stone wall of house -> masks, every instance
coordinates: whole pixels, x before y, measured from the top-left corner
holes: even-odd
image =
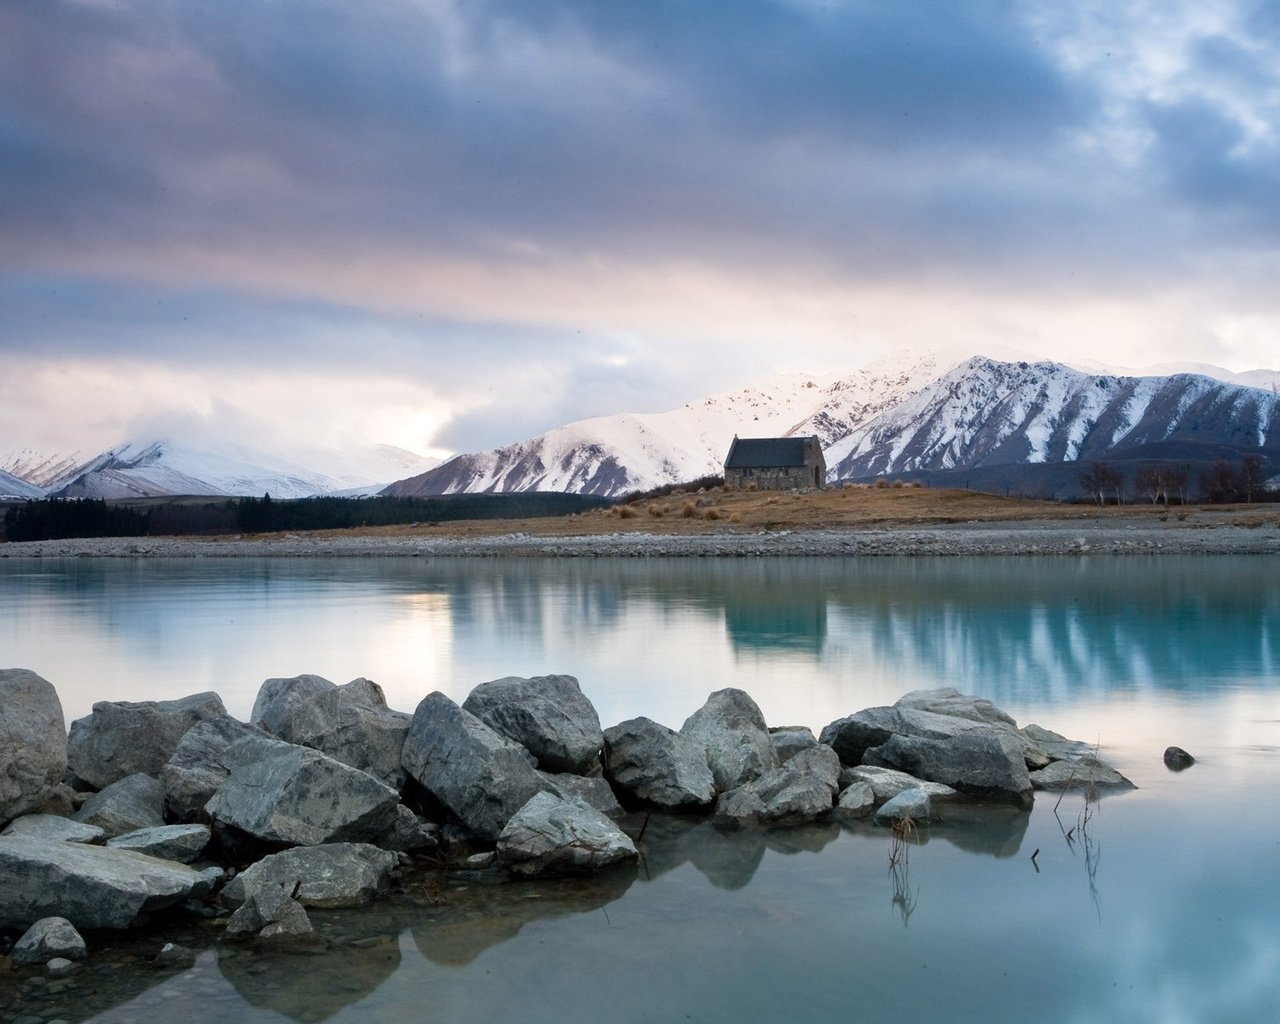
[[[725,481],[730,488],[747,489],[753,484],[761,490],[810,489],[823,486],[822,472],[819,467],[812,465],[798,467],[776,467],[737,469],[726,470]]]

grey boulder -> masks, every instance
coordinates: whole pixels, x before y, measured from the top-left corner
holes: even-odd
[[[932,805],[929,794],[922,789],[914,788],[903,790],[876,810],[873,819],[877,824],[891,826],[907,821],[914,823],[928,821],[933,817]]]
[[[869,816],[875,811],[877,804],[876,794],[871,784],[863,781],[853,783],[842,791],[835,807],[835,817],[845,821],[862,819]]]
[[[137,830],[108,840],[106,846],[111,849],[134,850],[160,859],[188,863],[199,857],[208,843],[211,833],[209,827],[201,824],[176,824]]]
[[[705,745],[644,717],[640,717],[618,724],[605,731],[605,774],[615,787],[632,800],[665,810],[681,811],[705,808],[711,804],[715,796],[715,779],[708,764]]]
[[[819,744],[802,751],[781,766],[766,772],[754,780],[721,795],[716,804],[714,819],[715,824],[735,826],[758,824],[772,826],[810,821],[831,814],[837,793],[840,770],[839,758],[830,747]]]
[[[1163,753],[1163,763],[1172,771],[1182,771],[1196,763],[1196,759],[1187,751],[1177,746],[1169,746]]]
[[[366,771],[393,788],[400,789],[405,779],[400,757],[411,715],[388,708],[381,686],[362,677],[340,686],[314,674],[266,680],[261,686],[250,716],[251,723],[286,741],[319,750],[338,761]]]
[[[964,793],[979,797],[1010,801],[1028,807],[1033,799],[1032,785],[1023,755],[1023,745],[1017,738],[1000,731],[983,729],[958,734],[944,740],[894,734],[883,744],[864,753],[865,763],[898,769],[927,781],[940,782]]]
[[[779,760],[762,713],[753,699],[741,689],[726,688],[712,693],[702,707],[693,713],[682,726],[680,734],[703,748],[718,792],[730,790],[751,781],[767,771],[778,767]]]
[[[955,788],[939,783],[926,781],[904,772],[889,768],[871,765],[861,765],[844,769],[841,774],[841,784],[846,787],[858,783],[865,783],[871,786],[876,804],[883,804],[907,789],[919,788],[928,794],[933,801],[954,798],[957,794]]]
[[[438,691],[426,696],[416,708],[403,750],[403,763],[406,771],[480,839],[495,841],[508,821],[533,795],[550,787],[534,768],[534,758],[524,747],[503,736]]]
[[[1131,789],[1136,788],[1132,782],[1113,768],[1090,756],[1073,761],[1060,760],[1052,762],[1045,768],[1030,774],[1031,783],[1037,790],[1053,790],[1080,789],[1088,791],[1099,789]]]
[[[471,692],[461,706],[495,731],[528,750],[542,770],[554,773],[584,773],[596,762],[603,744],[603,735],[596,709],[582,693],[577,679],[568,675],[548,675],[528,678],[507,677],[479,684]]]
[[[101,828],[108,837],[114,837],[140,829],[158,827],[164,824],[164,791],[158,780],[144,773],[137,773],[117,780],[99,792],[90,796],[72,817],[74,821]]]
[[[899,698],[894,706],[900,708],[912,708],[940,715],[968,720],[977,723],[1017,728],[1015,719],[1000,709],[989,700],[964,694],[954,688],[946,687],[936,689],[911,691]]]
[[[230,746],[224,756],[230,772],[205,807],[212,819],[233,826],[265,842],[293,845],[315,845],[323,843],[375,841],[392,831],[397,814],[398,794],[368,774],[337,761],[316,750],[276,740],[247,737]]]
[[[815,746],[819,742],[810,728],[802,726],[770,727],[769,734],[780,765],[802,750]]]
[[[42,814],[30,814],[13,820],[0,835],[37,839],[45,841],[60,841],[78,843],[95,843],[106,839],[106,832],[98,826],[85,824],[58,815]]]
[[[568,773],[552,774],[539,772],[546,782],[548,790],[566,799],[579,799],[612,819],[623,817],[624,811],[607,780],[602,777],[586,777]]]
[[[0,826],[21,815],[41,809],[65,776],[67,768],[67,743],[65,722],[61,705],[54,687],[34,672],[19,668],[0,670],[0,762]]]
[[[181,739],[159,776],[165,795],[165,803],[169,813],[181,821],[197,821],[203,817],[205,805],[231,771],[225,762],[226,751],[234,743],[247,737],[265,737],[264,731],[240,722],[229,715],[222,714],[203,719],[192,727]]]
[[[127,775],[143,773],[157,777],[188,730],[200,720],[227,712],[217,693],[204,692],[170,701],[122,702],[101,701],[94,704],[90,715],[72,722],[67,745],[68,766],[73,774],[100,790]]]
[[[329,908],[354,907],[369,903],[385,892],[391,875],[399,863],[395,853],[362,843],[335,843],[319,846],[294,848],[270,855],[238,874],[222,891],[222,898],[229,906],[238,906],[248,901],[254,894],[264,891],[283,891],[306,907]]]
[[[23,929],[43,917],[62,916],[80,929],[129,927],[142,914],[174,904],[208,889],[207,880],[189,867],[133,852],[79,844],[0,836],[0,927]]]
[[[252,894],[232,915],[228,921],[224,935],[229,940],[255,938],[262,941],[289,942],[300,940],[315,940],[314,929],[304,907],[281,888],[263,887]]]
[[[562,798],[550,793],[538,793],[508,821],[497,841],[496,858],[499,864],[513,874],[542,877],[584,874],[637,857],[637,850],[630,838],[602,813],[580,800]]]
[[[75,961],[82,961],[88,956],[85,941],[70,921],[63,917],[53,916],[37,920],[15,943],[11,955],[14,962],[21,964],[44,964],[57,957]]]

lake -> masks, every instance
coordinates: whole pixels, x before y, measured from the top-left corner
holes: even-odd
[[[641,713],[677,728],[718,687],[739,686],[756,698],[770,724],[813,727],[916,689],[949,685],[991,699],[1015,716],[1091,742],[1141,788],[1094,803],[1040,794],[1033,809],[950,810],[891,872],[889,836],[869,825],[726,834],[689,820],[650,823],[640,869],[581,882],[487,886],[422,879],[407,897],[359,911],[312,915],[338,945],[333,953],[274,957],[214,946],[215,930],[194,923],[185,939],[201,952],[195,968],[173,976],[147,966],[155,941],[148,934],[95,957],[71,979],[21,991],[23,1012],[116,1023],[181,1017],[191,1021],[821,1021],[1253,1021],[1280,1017],[1280,832],[1273,805],[1280,774],[1280,574],[1270,558],[799,559],[5,560],[0,563],[0,664],[34,669],[57,686],[70,721],[98,699],[165,699],[212,688],[244,719],[264,678],[314,672],[339,683],[362,674],[381,683],[392,706],[409,711],[432,689],[461,701],[476,683],[504,675],[575,674],[606,726]],[[1168,772],[1160,754],[1176,743],[1200,759],[1188,772]]]

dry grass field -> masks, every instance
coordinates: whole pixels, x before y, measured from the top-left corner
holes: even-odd
[[[1220,521],[1242,526],[1280,525],[1280,505],[1165,508],[1148,504],[1102,507],[1002,497],[963,490],[898,487],[851,486],[811,492],[738,491],[718,489],[681,492],[591,512],[555,518],[445,522],[362,529],[357,533],[370,536],[488,537],[517,533],[546,538],[634,533],[673,535],[756,533],[762,530],[812,530],[921,527],[948,524],[1086,520],[1155,522],[1184,519],[1189,525],[1210,525]],[[332,531],[318,536],[349,536],[351,531]]]

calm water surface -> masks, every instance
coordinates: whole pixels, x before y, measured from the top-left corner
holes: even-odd
[[[392,705],[409,711],[432,689],[461,700],[476,683],[507,674],[574,673],[608,725],[642,713],[676,727],[716,688],[748,689],[772,724],[822,724],[910,689],[948,685],[991,698],[1017,717],[1093,742],[1142,788],[1088,808],[1079,797],[1039,798],[1033,811],[952,812],[911,850],[907,871],[889,872],[887,836],[875,829],[826,827],[728,836],[688,820],[649,825],[641,869],[586,882],[489,887],[416,879],[411,896],[362,911],[312,915],[336,950],[277,958],[216,947],[213,929],[194,924],[184,939],[201,951],[195,969],[171,976],[147,967],[155,936],[98,956],[68,982],[20,989],[0,975],[0,1021],[6,1001],[39,1019],[126,1021],[801,1021],[1267,1021],[1280,1019],[1280,832],[1274,801],[1280,778],[1280,577],[1274,559],[1074,559],[299,561],[0,561],[0,664],[34,668],[57,686],[70,720],[99,699],[163,699],[212,688],[243,719],[263,678],[313,671],[341,683],[360,674],[381,682]],[[1170,742],[1193,751],[1201,763],[1176,776],[1159,759]]]

